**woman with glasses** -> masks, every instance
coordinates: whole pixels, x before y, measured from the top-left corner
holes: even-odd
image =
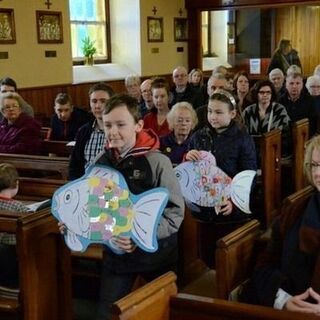
[[[243,112],[243,116],[244,122],[247,128],[250,135],[261,135],[274,129],[279,129],[283,131],[288,131],[289,127],[290,119],[284,106],[276,102],[276,92],[274,87],[270,80],[263,80],[256,83],[255,88],[253,92],[253,100],[255,103],[248,106]]]
[[[14,92],[9,92],[0,95],[0,110],[3,116],[3,118],[0,123],[0,153],[30,154],[39,154],[41,151],[41,141],[40,134],[41,124],[33,118],[23,112],[21,108],[23,101],[20,95]]]

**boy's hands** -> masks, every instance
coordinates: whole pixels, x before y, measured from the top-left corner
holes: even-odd
[[[64,235],[66,233],[67,229],[67,228],[64,223],[60,222],[58,222],[58,227],[61,234]]]
[[[310,313],[320,316],[320,295],[313,290],[312,288],[308,288],[304,293],[289,298],[284,307],[286,310],[299,312]],[[306,301],[304,301],[311,297],[314,301],[314,303],[311,303]]]
[[[137,247],[134,243],[129,237],[120,236],[118,237],[114,237],[113,239],[113,243],[117,245],[119,248],[127,253],[129,253],[133,252],[136,248]]]

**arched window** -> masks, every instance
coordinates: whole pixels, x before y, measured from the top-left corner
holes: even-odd
[[[95,63],[100,63],[111,62],[110,33],[110,23],[109,0],[69,0],[70,14],[71,31],[72,57],[75,64],[79,64],[79,62],[83,60],[82,41],[84,38],[89,36],[92,41],[93,39],[97,51],[94,56],[95,60]]]

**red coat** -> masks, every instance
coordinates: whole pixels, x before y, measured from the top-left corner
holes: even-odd
[[[33,118],[28,115],[22,112],[20,115],[14,123],[15,124],[8,124],[8,120],[4,118],[0,123],[0,153],[32,154],[41,154],[41,141],[40,134],[41,124]]]

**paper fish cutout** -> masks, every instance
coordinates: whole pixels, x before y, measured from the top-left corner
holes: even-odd
[[[249,205],[250,203],[250,193],[251,187],[256,171],[250,170],[245,170],[239,173],[232,179],[218,167],[216,165],[215,157],[210,153],[205,151],[201,151],[201,160],[197,161],[189,161],[182,163],[175,168],[175,173],[179,181],[183,196],[189,208],[196,211],[200,211],[200,209],[194,205],[205,207],[210,207],[215,208],[219,207],[221,203],[227,199],[231,198],[232,202],[242,211],[246,213],[251,213]]]
[[[163,211],[165,208],[169,197],[167,189],[163,188],[155,188],[143,193],[139,195],[133,195],[128,189],[127,183],[121,173],[107,166],[93,165],[88,168],[84,176],[61,187],[54,193],[52,205],[52,214],[60,221],[64,223],[67,229],[65,240],[69,248],[74,251],[85,251],[89,244],[94,243],[101,243],[107,245],[115,252],[119,254],[124,253],[115,244],[112,237],[121,236],[130,236],[133,241],[142,249],[149,252],[153,252],[157,250],[158,246],[156,234],[158,225]]]

